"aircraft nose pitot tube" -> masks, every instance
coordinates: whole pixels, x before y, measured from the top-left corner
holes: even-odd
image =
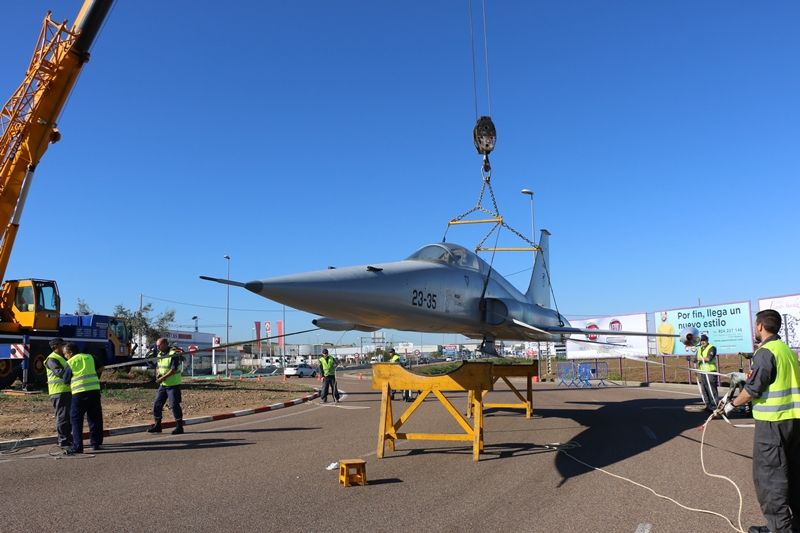
[[[680,340],[684,345],[689,346],[695,346],[699,344],[700,340],[700,333],[698,329],[693,327],[687,327],[680,331]]]

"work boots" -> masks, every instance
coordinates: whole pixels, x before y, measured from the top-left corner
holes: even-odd
[[[147,430],[148,433],[160,433],[162,432],[161,421],[159,420],[155,422],[155,425]]]
[[[179,435],[184,433],[183,425],[182,420],[177,420],[176,423],[176,427],[171,433],[174,435]]]

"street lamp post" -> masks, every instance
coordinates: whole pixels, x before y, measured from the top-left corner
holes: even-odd
[[[532,233],[532,240],[535,245],[535,238],[534,215],[534,208],[533,195],[534,195],[533,191],[524,188],[521,192],[523,194],[530,195],[531,209]],[[535,251],[534,256],[535,258]]]
[[[195,325],[194,326],[194,331],[197,332],[198,332],[198,317],[193,315],[192,320],[194,320]]]
[[[524,189],[520,192],[530,196],[531,208],[532,240],[535,246],[535,237],[534,214],[534,210],[533,191],[528,189]],[[537,366],[539,378],[541,379],[541,353],[540,349],[537,349]],[[534,248],[533,257],[533,263],[535,268],[536,251]]]
[[[229,331],[230,328],[229,323],[229,316],[230,304],[229,300],[230,290],[230,285],[226,285],[227,294],[226,297],[226,339],[225,356],[226,374],[226,378],[229,374],[228,357]],[[227,280],[230,281],[230,258],[228,255],[224,255],[224,257],[227,261]]]

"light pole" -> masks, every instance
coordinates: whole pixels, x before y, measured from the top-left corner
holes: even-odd
[[[532,233],[532,240],[535,245],[535,239],[534,216],[534,208],[533,195],[534,195],[533,191],[524,188],[521,192],[523,194],[530,195],[531,209]],[[535,250],[534,252],[534,258],[535,256]]]
[[[225,354],[226,378],[229,374],[228,359],[229,329],[230,329],[229,322],[229,312],[230,308],[229,303],[230,285],[226,285],[227,294],[226,297],[226,341]],[[227,280],[230,281],[230,258],[228,255],[224,255],[224,257],[227,261]]]
[[[194,330],[196,332],[198,332],[198,318],[197,316],[193,316],[192,319],[195,323]]]

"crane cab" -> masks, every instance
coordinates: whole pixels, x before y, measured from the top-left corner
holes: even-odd
[[[6,281],[2,288],[2,306],[0,310],[0,332],[53,331],[58,330],[59,322],[60,297],[55,281],[32,279],[25,280],[12,280]]]

